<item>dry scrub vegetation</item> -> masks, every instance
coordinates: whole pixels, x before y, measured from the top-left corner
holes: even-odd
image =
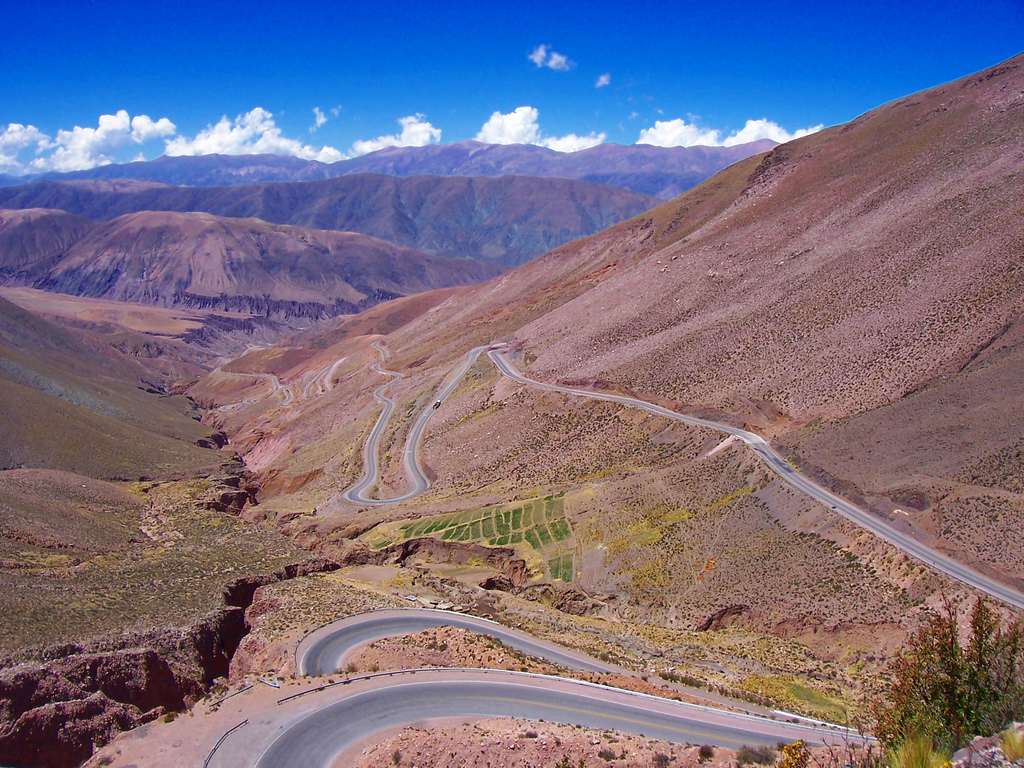
[[[274,571],[285,564],[306,559],[308,555],[278,533],[244,524],[231,515],[203,508],[202,503],[216,483],[209,480],[124,484],[106,483],[64,473],[21,470],[0,474],[0,647],[7,652],[103,635],[170,625],[183,626],[223,603],[222,592],[227,581]],[[44,491],[50,495],[50,504],[34,507],[31,516],[19,504],[26,492],[45,497]]]

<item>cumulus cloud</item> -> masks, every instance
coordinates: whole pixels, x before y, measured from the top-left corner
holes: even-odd
[[[403,129],[400,134],[379,137],[369,140],[358,140],[353,143],[351,153],[352,157],[362,155],[389,147],[419,147],[440,141],[442,131],[424,119],[423,113],[404,117],[397,120]]]
[[[319,149],[285,137],[274,121],[272,113],[260,107],[256,108],[230,121],[225,115],[214,125],[209,125],[192,139],[182,136],[166,141],[166,154],[170,156],[189,156],[213,154],[241,155],[246,154],[269,154],[295,157],[329,163],[345,159],[345,155],[334,147],[325,146]]]
[[[586,136],[578,136],[575,134],[568,134],[562,137],[549,137],[541,140],[540,144],[556,151],[565,153],[574,152],[593,147],[602,144],[606,140],[607,136],[605,132],[597,133],[592,132]]]
[[[595,88],[601,88],[609,85],[611,81],[610,73],[606,73],[599,76],[595,84]]]
[[[314,132],[329,120],[325,113],[321,111],[319,107],[314,107],[313,111],[315,119],[314,125],[309,128],[310,132]]]
[[[538,143],[539,135],[539,127],[537,122],[539,115],[538,109],[528,106],[517,107],[512,113],[505,114],[495,111],[476,136],[477,141],[492,144],[533,144]]]
[[[0,134],[0,172],[5,173],[9,172],[20,173],[23,169],[18,157],[22,151],[34,145],[37,152],[44,150],[50,146],[50,138],[34,126],[12,123]]]
[[[138,115],[131,119],[131,139],[137,143],[143,143],[152,139],[172,136],[176,131],[176,127],[167,117],[161,118],[155,122],[146,115]]]
[[[542,137],[538,122],[539,114],[538,110],[529,106],[522,106],[506,114],[495,111],[476,136],[477,141],[493,144],[533,144],[546,147],[561,152],[573,152],[595,146],[604,142],[606,138],[606,133],[591,133],[585,137],[571,134],[561,137]]]
[[[546,45],[539,45],[526,57],[539,68],[546,67],[556,71],[568,71],[574,66],[574,62],[570,60],[564,55],[551,50],[550,46]]]
[[[37,144],[36,158],[28,165],[31,170],[64,172],[88,169],[113,162],[118,151],[132,143],[138,144],[175,134],[176,126],[166,117],[155,121],[146,115],[139,115],[131,118],[126,110],[120,110],[115,114],[100,115],[96,128],[76,126],[70,130],[60,130],[53,140]]]
[[[713,146],[719,146],[720,130],[704,130],[680,118],[667,121],[656,121],[653,127],[641,130],[637,143],[666,147],[675,146],[681,146],[685,147],[698,145]]]
[[[788,132],[775,123],[766,119],[747,120],[744,128],[727,137],[723,143],[726,147],[767,138],[780,143],[784,143],[808,135],[815,133],[823,129],[823,124],[797,130],[792,133]]]
[[[641,130],[637,143],[666,147],[679,146],[733,146],[767,138],[780,143],[784,143],[821,130],[823,125],[800,129],[790,133],[775,123],[766,119],[747,120],[743,128],[724,137],[720,130],[702,128],[693,123],[687,123],[685,119],[678,118],[665,121],[656,121],[653,127]]]

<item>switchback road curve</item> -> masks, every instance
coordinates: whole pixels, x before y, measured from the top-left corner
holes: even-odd
[[[617,667],[555,644],[538,639],[525,632],[507,627],[489,620],[469,615],[440,610],[410,608],[373,611],[344,618],[324,626],[307,635],[299,644],[296,653],[298,674],[314,676],[332,674],[341,668],[348,653],[361,645],[378,639],[409,634],[440,626],[451,626],[494,637],[513,649],[544,659],[568,669],[598,672],[622,672]]]
[[[491,348],[487,354],[503,375],[520,383],[550,391],[614,402],[624,405],[637,407],[673,420],[708,428],[734,436],[745,443],[770,469],[786,482],[923,563],[952,578],[1019,609],[1024,609],[1024,594],[947,557],[910,536],[893,528],[877,517],[823,488],[797,471],[762,438],[754,433],[728,425],[681,414],[635,398],[544,383],[524,377],[499,349]]]
[[[400,502],[416,497],[429,488],[429,481],[424,472],[419,457],[419,449],[426,426],[434,410],[433,403],[444,401],[452,393],[468,370],[487,347],[481,346],[473,349],[466,354],[463,365],[446,382],[431,401],[431,406],[425,407],[414,423],[407,437],[403,458],[404,469],[412,482],[412,488],[405,494],[387,499],[373,499],[366,495],[377,483],[379,475],[378,457],[380,441],[396,403],[383,393],[392,384],[405,378],[402,374],[381,369],[381,363],[374,364],[373,371],[393,377],[390,381],[374,390],[374,396],[384,405],[384,409],[375,424],[363,449],[364,467],[364,476],[358,483],[344,492],[343,499],[354,503],[366,505],[382,505]],[[390,355],[377,341],[372,346],[380,352],[384,363]]]
[[[502,375],[523,384],[549,391],[607,401],[640,408],[669,419],[718,431],[736,437],[749,447],[766,465],[784,481],[931,568],[1018,609],[1024,610],[1024,594],[942,554],[889,525],[883,520],[825,489],[800,473],[756,434],[730,425],[686,415],[634,398],[540,382],[523,376],[503,353],[499,345],[477,347],[468,352],[463,365],[441,390],[434,401],[444,401],[484,350]],[[386,383],[373,392],[385,406],[364,448],[365,477],[343,495],[346,500],[367,505],[389,504],[410,499],[424,492],[430,486],[419,462],[419,450],[426,424],[433,412],[430,406],[423,410],[410,431],[404,452],[404,465],[414,487],[404,495],[388,499],[370,499],[364,494],[376,484],[379,471],[377,456],[381,436],[395,404],[383,395]],[[402,378],[401,374],[384,371],[376,364],[374,370],[395,377],[391,383]],[[387,360],[387,352],[375,342],[375,346]]]
[[[745,744],[770,744],[801,739],[809,743],[841,743],[850,736],[845,730],[787,723],[649,696],[579,681],[511,672],[475,670],[426,670],[372,676],[332,690],[343,689],[337,700],[277,725],[272,740],[255,760],[255,768],[326,768],[335,764],[346,750],[371,734],[436,718],[455,717],[517,717],[628,732],[678,743],[708,743],[735,749]]]

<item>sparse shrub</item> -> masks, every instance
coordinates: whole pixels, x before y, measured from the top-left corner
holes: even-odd
[[[1001,747],[1008,760],[1015,762],[1024,758],[1024,730],[1012,728],[1000,733]]]
[[[766,766],[775,764],[776,754],[775,749],[767,745],[757,745],[752,747],[744,745],[737,751],[736,756],[737,761],[740,766],[755,764]]]
[[[538,732],[531,730],[525,731],[524,737],[528,739],[534,739],[538,738]]]
[[[614,750],[608,748],[604,748],[598,751],[598,757],[604,760],[609,762],[617,759],[617,756]]]
[[[357,673],[358,669],[357,665],[353,662],[349,662],[346,664],[345,671],[348,674],[352,674]]]
[[[669,756],[662,753],[656,753],[653,757],[653,764],[655,768],[666,768],[670,765],[670,760]]]
[[[953,752],[973,736],[991,734],[1024,715],[1024,626],[1017,622],[1004,629],[997,614],[980,598],[971,611],[968,631],[963,643],[957,620],[958,604],[947,601],[943,612],[934,616],[910,638],[905,651],[893,663],[893,682],[888,700],[874,710],[878,724],[876,734],[888,752],[894,754],[918,735],[925,737],[939,750]]]
[[[916,734],[907,738],[893,750],[887,753],[887,761],[890,768],[939,768],[949,762],[950,756],[948,752],[937,749],[931,737],[926,734]]]
[[[802,740],[799,740],[790,744],[786,744],[781,747],[782,759],[779,764],[779,768],[807,768],[811,758],[811,753]]]
[[[715,757],[715,748],[710,745],[701,745],[698,751],[698,761],[703,764]]]
[[[400,765],[402,758],[402,753],[399,749],[395,749],[392,755],[392,763],[396,766]]]

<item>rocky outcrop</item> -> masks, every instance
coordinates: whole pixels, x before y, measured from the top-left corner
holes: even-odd
[[[61,768],[80,764],[90,757],[94,748],[110,741],[117,733],[147,722],[146,715],[141,715],[136,707],[111,700],[102,693],[95,693],[85,698],[45,705],[25,713],[16,723],[13,734],[0,736],[0,753],[9,764],[19,766],[37,766],[41,768]]]
[[[697,626],[697,631],[702,632],[721,629],[734,623],[741,617],[747,615],[750,611],[750,606],[738,604],[725,607],[715,612],[706,618],[704,622]]]
[[[211,614],[185,631],[121,637],[121,647],[59,646],[41,651],[42,662],[19,664],[0,671],[0,752],[6,764],[36,768],[64,768],[79,764],[119,732],[151,721],[165,713],[180,711],[200,699],[214,679],[226,675],[230,658],[246,631],[242,609],[230,608]]]
[[[515,556],[515,549],[508,547],[491,547],[473,543],[445,541],[431,537],[421,537],[400,542],[379,550],[372,550],[361,544],[351,547],[341,558],[341,565],[394,564],[403,565],[414,556],[426,558],[434,562],[442,562],[462,565],[472,561],[486,564],[499,572],[501,577],[493,583],[508,584],[513,588],[521,587],[530,576],[525,560]]]
[[[244,616],[257,589],[262,585],[338,568],[338,564],[320,557],[306,562],[292,564],[264,576],[235,580],[224,587],[224,607],[212,612],[186,629],[130,634],[106,641],[66,644],[35,650],[33,662],[16,663],[17,659],[0,659],[0,756],[0,763],[28,768],[69,768],[85,761],[96,748],[109,742],[117,733],[151,721],[164,714],[182,711],[203,696],[217,678],[227,678],[232,658],[249,629]]]

